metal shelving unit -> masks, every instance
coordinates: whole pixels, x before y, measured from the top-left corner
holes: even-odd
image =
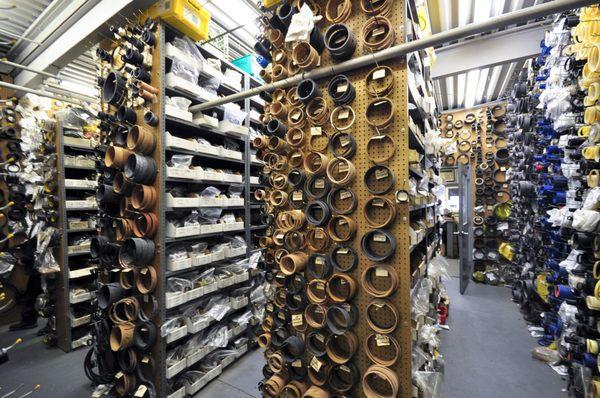
[[[56,138],[59,216],[59,225],[62,232],[59,247],[55,254],[60,267],[59,280],[57,285],[56,320],[56,328],[59,348],[66,352],[79,348],[89,335],[82,331],[90,322],[72,323],[73,305],[87,303],[89,299],[71,301],[71,288],[81,285],[86,282],[92,285],[90,279],[95,279],[95,274],[87,271],[87,260],[90,254],[89,250],[78,252],[69,253],[69,239],[79,234],[93,233],[97,230],[93,227],[70,229],[68,221],[69,216],[77,213],[90,216],[95,215],[97,207],[91,205],[87,207],[67,207],[67,194],[79,197],[87,192],[93,192],[96,188],[84,187],[65,187],[65,178],[80,177],[90,177],[94,169],[87,166],[65,165],[65,156],[70,155],[91,154],[91,147],[64,144],[64,130],[74,130],[71,126],[66,126],[59,120],[57,124],[57,131]],[[75,269],[71,269],[76,262],[82,264]],[[78,329],[77,337],[73,339],[74,329]],[[90,299],[94,292],[90,292]]]
[[[160,33],[161,64],[160,69],[162,85],[159,95],[161,106],[159,129],[161,142],[157,148],[160,152],[160,168],[159,173],[161,198],[159,213],[161,241],[157,245],[157,252],[160,257],[158,297],[159,307],[158,321],[161,325],[178,306],[167,309],[165,294],[167,279],[208,267],[221,265],[245,258],[249,258],[256,251],[252,243],[252,236],[260,231],[250,224],[251,212],[260,207],[251,205],[251,186],[250,178],[252,171],[263,165],[258,162],[251,162],[249,136],[239,136],[228,134],[214,128],[205,128],[191,122],[167,115],[165,108],[165,96],[170,95],[182,96],[198,104],[198,100],[181,91],[166,87],[165,80],[168,59],[164,54],[167,39],[182,35],[169,25],[161,24]],[[244,228],[239,230],[219,232],[174,238],[166,235],[166,221],[168,213],[180,209],[166,206],[167,183],[171,185],[175,183],[192,184],[196,185],[203,184],[219,186],[243,186],[244,206],[222,206],[223,209],[238,211],[244,219]],[[214,238],[224,235],[243,235],[247,245],[245,254],[200,266],[174,271],[167,270],[168,256],[168,247],[172,244],[186,242],[201,241],[206,238]],[[235,168],[244,174],[243,183],[216,181],[201,181],[167,177],[167,168],[166,163],[168,153],[182,153],[192,155],[200,162],[209,162],[213,165]],[[241,143],[243,152],[242,159],[227,159],[219,156],[166,147],[166,130],[175,135],[184,130],[186,136],[198,136],[213,140],[233,139]],[[167,344],[164,338],[158,345],[155,352],[157,361],[156,380],[157,392],[159,396],[168,397],[166,357],[167,350],[187,340],[189,335]],[[251,85],[256,86],[259,82],[227,61],[221,60],[225,68],[231,68],[243,74],[242,91],[249,89]],[[248,305],[230,312],[221,322],[228,319],[233,315],[252,306],[248,292]],[[251,274],[248,281],[219,290],[210,294],[215,294],[246,285],[253,279]],[[253,335],[248,328],[240,334],[249,338],[248,349],[252,343]],[[218,92],[231,94],[237,90],[222,85]],[[225,108],[221,106],[206,112],[209,116],[214,111],[221,116]],[[248,113],[250,109],[250,100],[246,99],[243,103],[242,109]],[[200,47],[202,54],[216,57],[216,55]],[[248,115],[243,125],[248,128],[252,126]],[[188,305],[200,299],[196,299],[180,305]],[[197,209],[189,206],[188,210]],[[177,373],[182,373],[187,367]]]

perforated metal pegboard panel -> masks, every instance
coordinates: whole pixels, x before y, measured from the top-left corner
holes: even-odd
[[[409,215],[408,204],[397,205],[397,218],[389,229],[397,239],[397,248],[394,257],[385,263],[393,266],[399,277],[399,285],[395,293],[389,298],[397,309],[400,316],[400,322],[392,334],[399,343],[402,353],[397,363],[391,367],[397,374],[400,382],[400,397],[412,397],[411,364],[411,351],[410,270]],[[371,67],[358,70],[346,74],[356,89],[356,97],[351,106],[355,110],[356,120],[352,127],[348,130],[355,138],[357,145],[356,155],[351,159],[357,170],[356,180],[349,186],[356,194],[358,201],[358,208],[350,215],[358,224],[357,234],[350,244],[359,256],[359,266],[349,274],[359,283],[362,271],[374,263],[370,261],[362,254],[360,243],[362,236],[371,229],[365,219],[363,206],[372,195],[368,192],[363,181],[363,177],[368,168],[374,165],[367,157],[367,144],[370,137],[378,133],[367,124],[365,113],[367,105],[373,98],[368,95],[365,86],[365,79]],[[399,189],[408,189],[409,172],[408,167],[408,138],[407,134],[408,118],[408,94],[406,64],[404,58],[384,63],[394,71],[394,88],[388,96],[395,105],[394,121],[385,132],[394,139],[394,154],[390,161],[384,163],[392,170],[396,179],[394,189],[384,196],[394,201],[394,192]],[[372,298],[359,286],[358,293],[352,301],[359,309],[359,319],[353,330],[358,336],[360,346],[352,361],[358,368],[362,376],[372,363],[365,354],[365,341],[368,335],[373,332],[367,323],[365,315],[367,306]],[[353,15],[344,22],[357,35],[358,43],[354,57],[366,54],[361,41],[361,30],[368,18],[360,9],[359,1],[353,1]],[[403,20],[404,2],[397,1],[389,18],[396,30],[396,44],[403,40],[404,33]],[[318,82],[330,112],[336,106],[327,93],[329,78]],[[391,149],[387,146],[375,146],[372,153],[376,156],[381,156]],[[322,55],[321,66],[328,66],[334,64],[326,50]],[[373,316],[384,323],[392,321],[390,314],[381,313]],[[348,396],[356,397],[364,397],[360,383]],[[328,122],[322,130],[331,136],[335,131]],[[377,210],[370,214],[377,220],[383,217],[384,210]],[[330,23],[324,20],[318,25],[322,33]],[[310,151],[308,143],[303,149],[304,155]],[[387,283],[383,278],[381,282],[383,287]],[[327,150],[327,154],[330,158],[334,155]],[[310,135],[310,129],[306,127],[305,132]],[[328,254],[331,247],[323,254]],[[323,8],[325,2],[320,2]]]
[[[476,176],[475,174],[482,162],[485,162],[485,157],[487,153],[495,154],[496,150],[495,141],[498,137],[488,130],[488,123],[493,123],[493,119],[488,118],[488,111],[492,107],[484,106],[455,112],[449,112],[442,114],[442,136],[444,136],[445,130],[445,116],[449,114],[453,116],[453,121],[461,120],[464,121],[467,114],[471,113],[475,114],[477,119],[481,124],[481,129],[479,133],[481,148],[481,161],[477,158],[469,160],[472,167],[473,200],[474,204],[477,197],[475,182]],[[461,141],[460,132],[464,130],[471,130],[468,126],[458,129],[453,129],[454,136],[453,140],[457,143]],[[493,215],[493,206],[485,205],[485,216]],[[491,168],[492,172],[501,167],[495,163]],[[471,132],[471,140],[477,139],[477,133]],[[501,187],[510,192],[507,182]],[[490,143],[486,143],[490,137],[494,141]],[[499,103],[498,105],[506,106],[506,103]],[[476,152],[472,149],[468,153]]]

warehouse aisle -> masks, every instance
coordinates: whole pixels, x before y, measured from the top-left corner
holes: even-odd
[[[442,398],[527,398],[536,397],[555,398],[568,397],[567,393],[562,391],[566,384],[549,366],[531,357],[531,350],[535,345],[535,339],[528,334],[527,325],[510,297],[510,290],[505,287],[495,287],[471,282],[464,297],[459,294],[458,279],[453,278],[445,283],[451,298],[449,322],[450,331],[442,332],[441,352],[446,356],[445,377],[442,386]]]
[[[0,365],[0,397],[23,384],[23,386],[14,394],[15,398],[31,390],[37,383],[41,386],[37,394],[42,395],[46,398],[89,397],[93,390],[84,373],[83,365],[85,355],[88,350],[85,348],[66,354],[58,348],[48,348],[42,343],[41,338],[36,336],[37,329],[33,329],[22,332],[9,332],[7,327],[1,327],[0,332],[0,347],[4,347],[13,343],[16,338],[20,337],[25,341],[9,352],[9,362]]]

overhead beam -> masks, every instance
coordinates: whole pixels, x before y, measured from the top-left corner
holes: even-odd
[[[471,70],[494,66],[527,59],[540,53],[540,41],[544,36],[548,26],[542,22],[537,24],[497,33],[469,40],[449,46],[436,49],[436,61],[431,70],[433,79],[438,79],[465,73]]]
[[[27,62],[21,62],[32,68],[39,70],[55,70],[67,64],[93,45],[110,36],[109,26],[126,23],[125,16],[134,19],[143,10],[149,7],[155,1],[149,0],[94,0],[86,1],[84,5],[80,7],[63,23],[52,33],[46,39],[37,51],[32,52],[27,58]],[[35,87],[43,82],[40,76],[26,70],[17,74],[14,79],[16,86]]]

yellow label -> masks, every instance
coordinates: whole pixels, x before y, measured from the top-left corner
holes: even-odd
[[[325,187],[325,181],[323,179],[319,179],[315,181],[314,186],[315,188],[319,188],[321,189]]]

